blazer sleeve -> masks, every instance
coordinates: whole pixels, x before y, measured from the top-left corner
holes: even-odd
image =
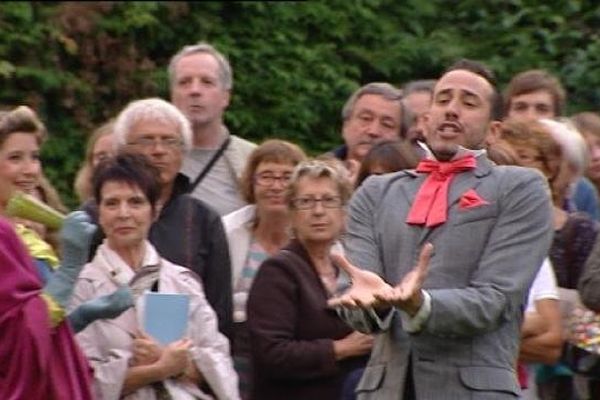
[[[473,336],[494,330],[518,313],[524,302],[529,288],[550,247],[553,231],[552,227],[551,206],[546,184],[541,174],[520,170],[505,171],[500,179],[499,186],[499,215],[487,239],[486,245],[467,286],[463,288],[433,289],[427,291],[431,296],[431,314],[423,329],[433,334],[443,336]]]
[[[383,187],[388,181],[379,176],[373,176],[366,179],[357,191],[353,195],[349,206],[348,219],[348,224],[351,229],[348,229],[349,240],[344,243],[348,258],[354,264],[379,275],[384,276],[383,260],[376,236],[375,217],[381,199],[384,193]],[[349,243],[352,247],[348,247]]]
[[[294,266],[284,265],[284,261],[274,258],[270,258],[264,262],[258,272],[251,289],[247,305],[248,323],[251,338],[253,359],[261,373],[275,379],[286,379],[305,380],[332,375],[338,372],[333,349],[333,340],[327,338],[308,340],[299,339],[295,337],[295,325],[302,323],[297,306],[298,281],[290,270]]]
[[[347,254],[351,262],[355,265],[384,277],[381,254],[375,236],[374,215],[378,206],[378,200],[383,194],[382,185],[384,181],[377,176],[367,178],[353,196],[350,203],[349,222],[351,229],[352,249],[348,249]],[[393,310],[379,314],[373,309],[360,309],[340,307],[337,310],[339,316],[353,329],[363,333],[370,334],[384,331],[390,328],[393,318],[397,313]],[[343,272],[339,286],[350,287],[349,279]]]

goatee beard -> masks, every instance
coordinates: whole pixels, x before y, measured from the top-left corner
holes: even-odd
[[[431,149],[434,155],[438,161],[441,161],[446,162],[451,160],[457,153],[459,149],[459,145],[447,145],[449,146],[444,146],[441,148],[435,149]]]

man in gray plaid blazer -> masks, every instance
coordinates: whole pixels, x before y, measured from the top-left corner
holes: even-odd
[[[430,156],[415,170],[369,178],[355,194],[349,206],[349,219],[345,247],[348,260],[337,256],[335,261],[349,273],[353,285],[348,292],[330,302],[355,329],[378,334],[371,359],[357,388],[358,399],[457,399],[514,399],[520,396],[516,367],[523,308],[529,287],[550,246],[552,235],[550,199],[545,179],[533,169],[494,166],[482,149],[497,131],[500,117],[501,101],[490,72],[479,63],[463,60],[449,69],[437,82],[428,119],[427,146]]]

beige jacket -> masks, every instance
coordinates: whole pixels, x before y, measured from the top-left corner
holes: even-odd
[[[207,302],[201,285],[194,274],[187,269],[160,258],[153,247],[147,242],[147,250],[143,265],[162,264],[159,280],[160,292],[190,294],[190,306],[187,336],[194,342],[190,354],[200,372],[218,399],[239,399],[238,382],[231,360],[228,340],[218,332],[216,315]],[[94,390],[97,398],[108,400],[121,398],[122,387],[131,355],[131,346],[136,330],[141,328],[139,306],[128,310],[115,319],[109,320],[97,320],[77,335],[77,340],[94,369]],[[76,283],[72,308],[92,298],[111,293],[118,288],[118,283],[108,271],[116,265],[120,280],[129,278],[134,274],[111,249],[107,249],[106,243],[101,246],[94,260],[85,266]],[[174,380],[166,380],[165,385],[174,399],[214,399],[212,396],[191,385],[186,385]],[[129,400],[155,400],[155,393],[151,386],[145,386],[123,398]],[[106,263],[108,257],[102,257],[101,250],[110,255],[110,263]]]

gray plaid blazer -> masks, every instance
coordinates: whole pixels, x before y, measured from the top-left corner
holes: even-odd
[[[515,367],[519,344],[522,313],[528,290],[550,246],[553,232],[549,191],[545,179],[537,171],[518,167],[495,166],[484,154],[477,158],[477,169],[455,175],[449,190],[447,223],[433,228],[405,224],[412,201],[427,175],[406,171],[369,178],[355,194],[350,202],[345,249],[352,263],[380,274],[388,283],[395,284],[415,265],[421,246],[428,241],[434,244],[434,250],[424,288],[431,297],[431,313],[420,331],[409,334],[403,329],[399,311],[395,310],[382,321],[373,312],[344,310],[340,313],[353,328],[367,332],[379,332],[369,364],[357,389],[359,399],[402,399],[407,369],[411,364],[417,399],[514,399],[520,396]],[[460,198],[471,188],[488,203],[470,208],[461,207]]]

